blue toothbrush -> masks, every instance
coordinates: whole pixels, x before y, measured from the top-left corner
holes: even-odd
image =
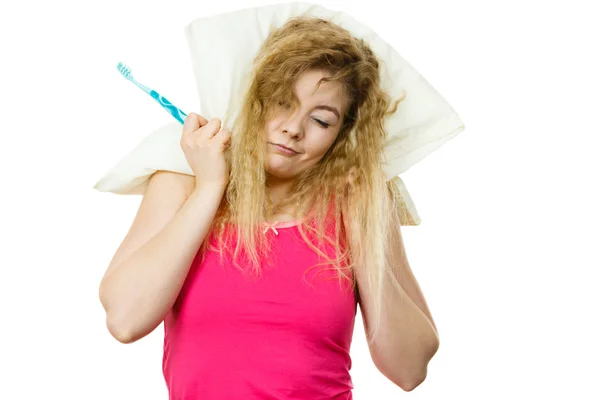
[[[157,92],[141,84],[134,79],[131,73],[131,69],[124,64],[119,62],[117,68],[123,77],[132,82],[141,89],[148,94],[160,104],[164,108],[176,119],[183,124],[185,119],[187,115],[182,111],[176,107],[169,101],[164,97]]]

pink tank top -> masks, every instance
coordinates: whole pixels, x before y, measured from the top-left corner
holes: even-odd
[[[176,303],[164,320],[164,335],[163,373],[171,400],[272,400],[293,399],[352,400],[351,359],[349,354],[357,308],[356,298],[349,282],[337,280],[337,270],[323,272],[322,265],[311,269],[305,274],[308,267],[325,260],[305,244],[294,222],[265,229],[265,234],[273,234],[273,267],[263,268],[262,277],[251,279],[226,261],[232,259],[225,254],[223,267],[219,263],[218,252],[207,252],[204,262],[200,263],[200,252],[196,255]],[[335,256],[333,248],[324,248],[327,255]]]

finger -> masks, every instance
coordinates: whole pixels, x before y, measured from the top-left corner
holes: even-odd
[[[226,144],[231,142],[231,133],[229,130],[225,129],[224,129],[219,132],[218,137],[222,144]]]
[[[221,148],[222,150],[226,150],[231,147],[231,132],[227,130],[223,130],[218,134],[221,138]]]
[[[213,118],[204,126],[197,131],[195,133],[198,139],[203,139],[205,140],[210,139],[218,133],[221,127],[221,122],[219,118]]]
[[[347,183],[351,185],[351,186],[354,185],[355,179],[356,181],[356,176],[357,172],[356,171],[356,167],[352,166],[354,167],[351,167],[348,174],[347,175]]]
[[[225,128],[221,130],[219,134],[224,142],[231,139],[231,132],[229,129]]]
[[[207,124],[208,122],[208,120],[207,120],[202,116],[198,114],[197,114],[200,124],[201,127]]]
[[[184,121],[183,130],[183,135],[186,136],[195,131],[200,127],[199,122],[198,115],[194,113],[189,113],[185,119]]]

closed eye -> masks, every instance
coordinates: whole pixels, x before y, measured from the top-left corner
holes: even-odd
[[[313,120],[323,128],[326,129],[330,127],[330,124],[315,118],[312,118]],[[278,101],[278,106],[288,109],[290,107],[289,103],[281,101]]]
[[[312,119],[322,127],[326,129],[330,126],[330,125],[324,122],[314,118]]]

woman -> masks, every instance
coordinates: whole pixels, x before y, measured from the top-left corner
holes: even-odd
[[[134,221],[105,274],[100,287],[100,297],[107,314],[107,328],[123,344],[141,339],[164,321],[165,331],[163,370],[171,399],[277,398],[312,399],[320,398],[351,399],[350,348],[357,303],[360,307],[372,357],[379,371],[407,392],[425,380],[427,364],[439,347],[437,330],[419,287],[408,266],[399,229],[400,211],[397,187],[386,181],[380,162],[385,138],[382,119],[398,107],[379,86],[379,61],[366,43],[329,21],[298,16],[271,33],[256,56],[252,79],[232,134],[221,127],[220,119],[207,120],[191,112],[184,124],[180,145],[195,176],[158,170],[151,178]]]

